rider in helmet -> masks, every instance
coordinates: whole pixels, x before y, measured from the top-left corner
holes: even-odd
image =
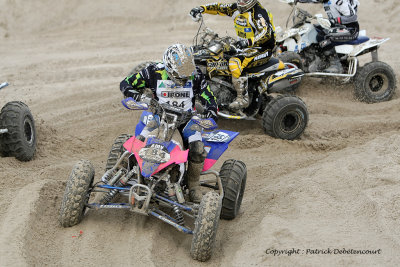
[[[194,64],[194,59],[191,50],[181,44],[176,44],[167,48],[163,56],[163,62],[151,64],[140,71],[125,78],[120,84],[120,91],[127,97],[132,97],[138,101],[146,88],[151,90],[154,98],[160,103],[166,103],[176,107],[180,107],[186,110],[194,109],[195,97],[199,97],[202,103],[205,108],[204,117],[217,120],[217,107],[216,100],[206,81],[204,74]],[[203,194],[199,181],[200,176],[207,153],[204,148],[201,135],[201,128],[196,124],[189,126],[179,130],[183,136],[185,143],[189,148],[188,171],[188,184],[190,192],[190,197],[193,202],[200,202]],[[157,128],[157,122],[154,120],[149,122],[138,137],[143,142],[150,132]]]
[[[358,0],[337,0],[333,1],[327,0],[295,0],[296,2],[305,3],[322,3],[332,27],[328,34],[326,36],[322,31],[316,36],[325,55],[328,56],[330,65],[323,71],[330,73],[342,73],[343,71],[342,65],[335,51],[333,43],[347,42],[358,38],[359,30],[359,25],[357,15],[357,11],[360,4]],[[310,67],[312,72],[318,71],[319,57]]]
[[[243,52],[229,59],[229,66],[232,76],[232,83],[237,93],[237,98],[228,106],[232,111],[238,111],[249,106],[249,99],[247,91],[248,80],[246,75],[242,75],[243,69],[262,65],[268,62],[272,54],[272,51],[275,46],[275,27],[273,23],[273,18],[272,14],[262,7],[258,0],[237,0],[236,2],[227,4],[218,3],[208,4],[193,8],[189,13],[195,20],[200,13],[206,13],[216,15],[226,15],[232,17],[234,21],[234,25],[238,38],[237,47],[243,49]]]

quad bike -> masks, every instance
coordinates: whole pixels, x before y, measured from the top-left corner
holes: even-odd
[[[30,161],[34,156],[36,149],[36,130],[33,117],[27,105],[19,101],[7,102],[3,107],[0,114],[0,155],[4,157],[7,156],[12,156],[21,161]],[[0,89],[9,86],[7,82],[0,84]]]
[[[195,63],[206,76],[207,81],[211,89],[217,100],[219,110],[218,116],[228,119],[240,119],[255,120],[256,116],[262,115],[262,125],[265,132],[272,137],[291,140],[298,138],[304,131],[308,122],[308,111],[306,105],[299,97],[285,94],[295,89],[299,85],[304,72],[293,64],[288,63],[284,65],[281,61],[275,58],[271,58],[267,64],[259,66],[249,69],[245,69],[245,73],[248,77],[248,81],[249,107],[239,112],[234,112],[229,109],[229,104],[233,102],[236,96],[236,91],[232,84],[231,74],[228,67],[229,58],[242,51],[233,45],[237,42],[230,36],[220,37],[209,28],[203,27],[203,17],[199,14],[200,25],[198,33],[195,37],[195,44],[191,47],[194,52]],[[153,62],[145,62],[132,69],[131,74],[135,73]],[[276,94],[275,98],[272,94]]]
[[[316,37],[319,32],[330,33],[331,23],[320,14],[314,16],[297,6],[294,0],[279,0],[294,7],[288,18],[286,25],[287,29],[290,18],[292,18],[293,27],[284,31],[278,26],[276,30],[277,34],[277,45],[275,53],[282,61],[292,63],[303,69],[307,76],[320,77],[326,78],[330,77],[342,83],[353,83],[356,98],[363,102],[372,103],[387,101],[391,99],[395,92],[396,86],[396,77],[392,68],[387,64],[378,60],[378,50],[379,46],[391,38],[367,38],[365,29],[360,32],[357,40],[339,43],[334,43],[335,51],[338,55],[344,70],[344,74],[326,73],[318,71],[327,67],[329,63],[327,57],[321,50]],[[359,65],[358,57],[371,52],[372,61],[362,66]],[[320,68],[316,71],[308,68],[317,56],[322,60]]]
[[[119,136],[115,141],[110,151],[106,166],[106,171],[99,182],[94,185],[94,169],[91,163],[85,160],[80,161],[75,165],[67,182],[66,188],[61,206],[59,219],[62,226],[69,227],[76,225],[82,220],[86,209],[127,209],[140,215],[153,216],[174,227],[181,232],[192,235],[190,254],[195,260],[206,261],[211,257],[220,218],[231,220],[237,216],[243,197],[247,176],[247,169],[243,162],[231,159],[224,162],[219,172],[210,169],[227,148],[229,143],[240,133],[223,130],[214,130],[217,126],[213,119],[202,119],[178,107],[174,107],[151,100],[149,104],[137,102],[131,98],[125,98],[122,102],[125,107],[132,110],[151,110],[144,111],[134,133],[139,134],[149,121],[156,120],[158,128],[145,139],[125,134]],[[187,181],[187,169],[188,151],[184,147],[181,137],[177,128],[190,119],[187,125],[198,124],[204,130],[202,136],[208,154],[201,175],[212,175],[211,179],[201,181],[201,185],[208,188],[208,192],[204,195],[200,203],[194,203],[189,200]],[[121,201],[114,203],[116,199]]]

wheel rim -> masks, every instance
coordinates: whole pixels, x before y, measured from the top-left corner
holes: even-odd
[[[389,86],[389,81],[386,75],[380,73],[372,76],[367,82],[369,88],[372,93],[377,94],[386,91],[386,90]]]
[[[299,112],[293,111],[291,111],[284,114],[281,121],[280,126],[281,131],[285,133],[292,133],[296,131],[300,126],[301,118],[301,114],[300,116]]]
[[[33,126],[29,118],[26,118],[24,121],[24,134],[26,142],[30,145],[32,145],[34,141],[34,133]]]

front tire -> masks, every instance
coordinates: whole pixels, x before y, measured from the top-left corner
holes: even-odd
[[[93,165],[89,161],[85,160],[81,160],[74,166],[67,182],[65,191],[60,210],[59,219],[60,222],[63,227],[70,227],[76,225],[81,222],[86,208],[85,206],[88,202],[89,196],[88,190],[92,187],[95,173]]]
[[[236,160],[230,159],[224,162],[220,170],[220,175],[224,192],[224,196],[222,202],[222,208],[220,218],[223,219],[230,220],[234,219],[237,215],[239,211],[242,201],[244,193],[247,177],[247,168],[244,162]]]
[[[34,156],[36,149],[36,129],[33,117],[27,105],[19,101],[13,101],[8,103],[2,108],[0,116],[0,129],[8,129],[8,132],[0,135],[0,154],[4,156],[15,156],[15,158],[21,161],[30,161]]]
[[[195,224],[191,246],[190,253],[193,259],[200,261],[207,261],[211,256],[214,248],[217,229],[218,227],[221,210],[222,202],[219,194],[213,191],[211,191],[204,195],[200,204],[199,211],[194,224]]]
[[[304,131],[308,122],[308,111],[304,102],[298,96],[282,95],[278,95],[277,97],[272,99],[267,105],[263,113],[262,123],[265,133],[273,137],[283,139],[292,140],[298,138]]]
[[[354,82],[355,88],[355,95],[357,99],[363,102],[370,103],[374,103],[386,101],[390,100],[393,96],[395,92],[396,86],[396,77],[394,72],[392,68],[387,64],[383,62],[378,61],[374,62],[371,62],[365,65],[358,70],[355,76]]]

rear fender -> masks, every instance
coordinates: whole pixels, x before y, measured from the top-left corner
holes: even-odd
[[[239,132],[235,132],[224,130],[214,130],[214,131],[201,134],[204,142],[205,149],[208,153],[204,163],[203,170],[201,171],[205,171],[211,168],[219,158],[226,150],[228,147],[229,143],[233,141],[239,134]]]
[[[362,53],[364,51],[371,48],[378,47],[382,44],[388,41],[391,38],[371,38],[370,40],[366,42],[355,46],[349,55],[350,56],[355,57]]]
[[[298,83],[300,83],[302,75],[303,76],[304,76],[304,72],[300,69],[293,67],[294,68],[290,68],[279,71],[273,74],[266,79],[265,82],[267,86],[268,93],[279,93]]]

